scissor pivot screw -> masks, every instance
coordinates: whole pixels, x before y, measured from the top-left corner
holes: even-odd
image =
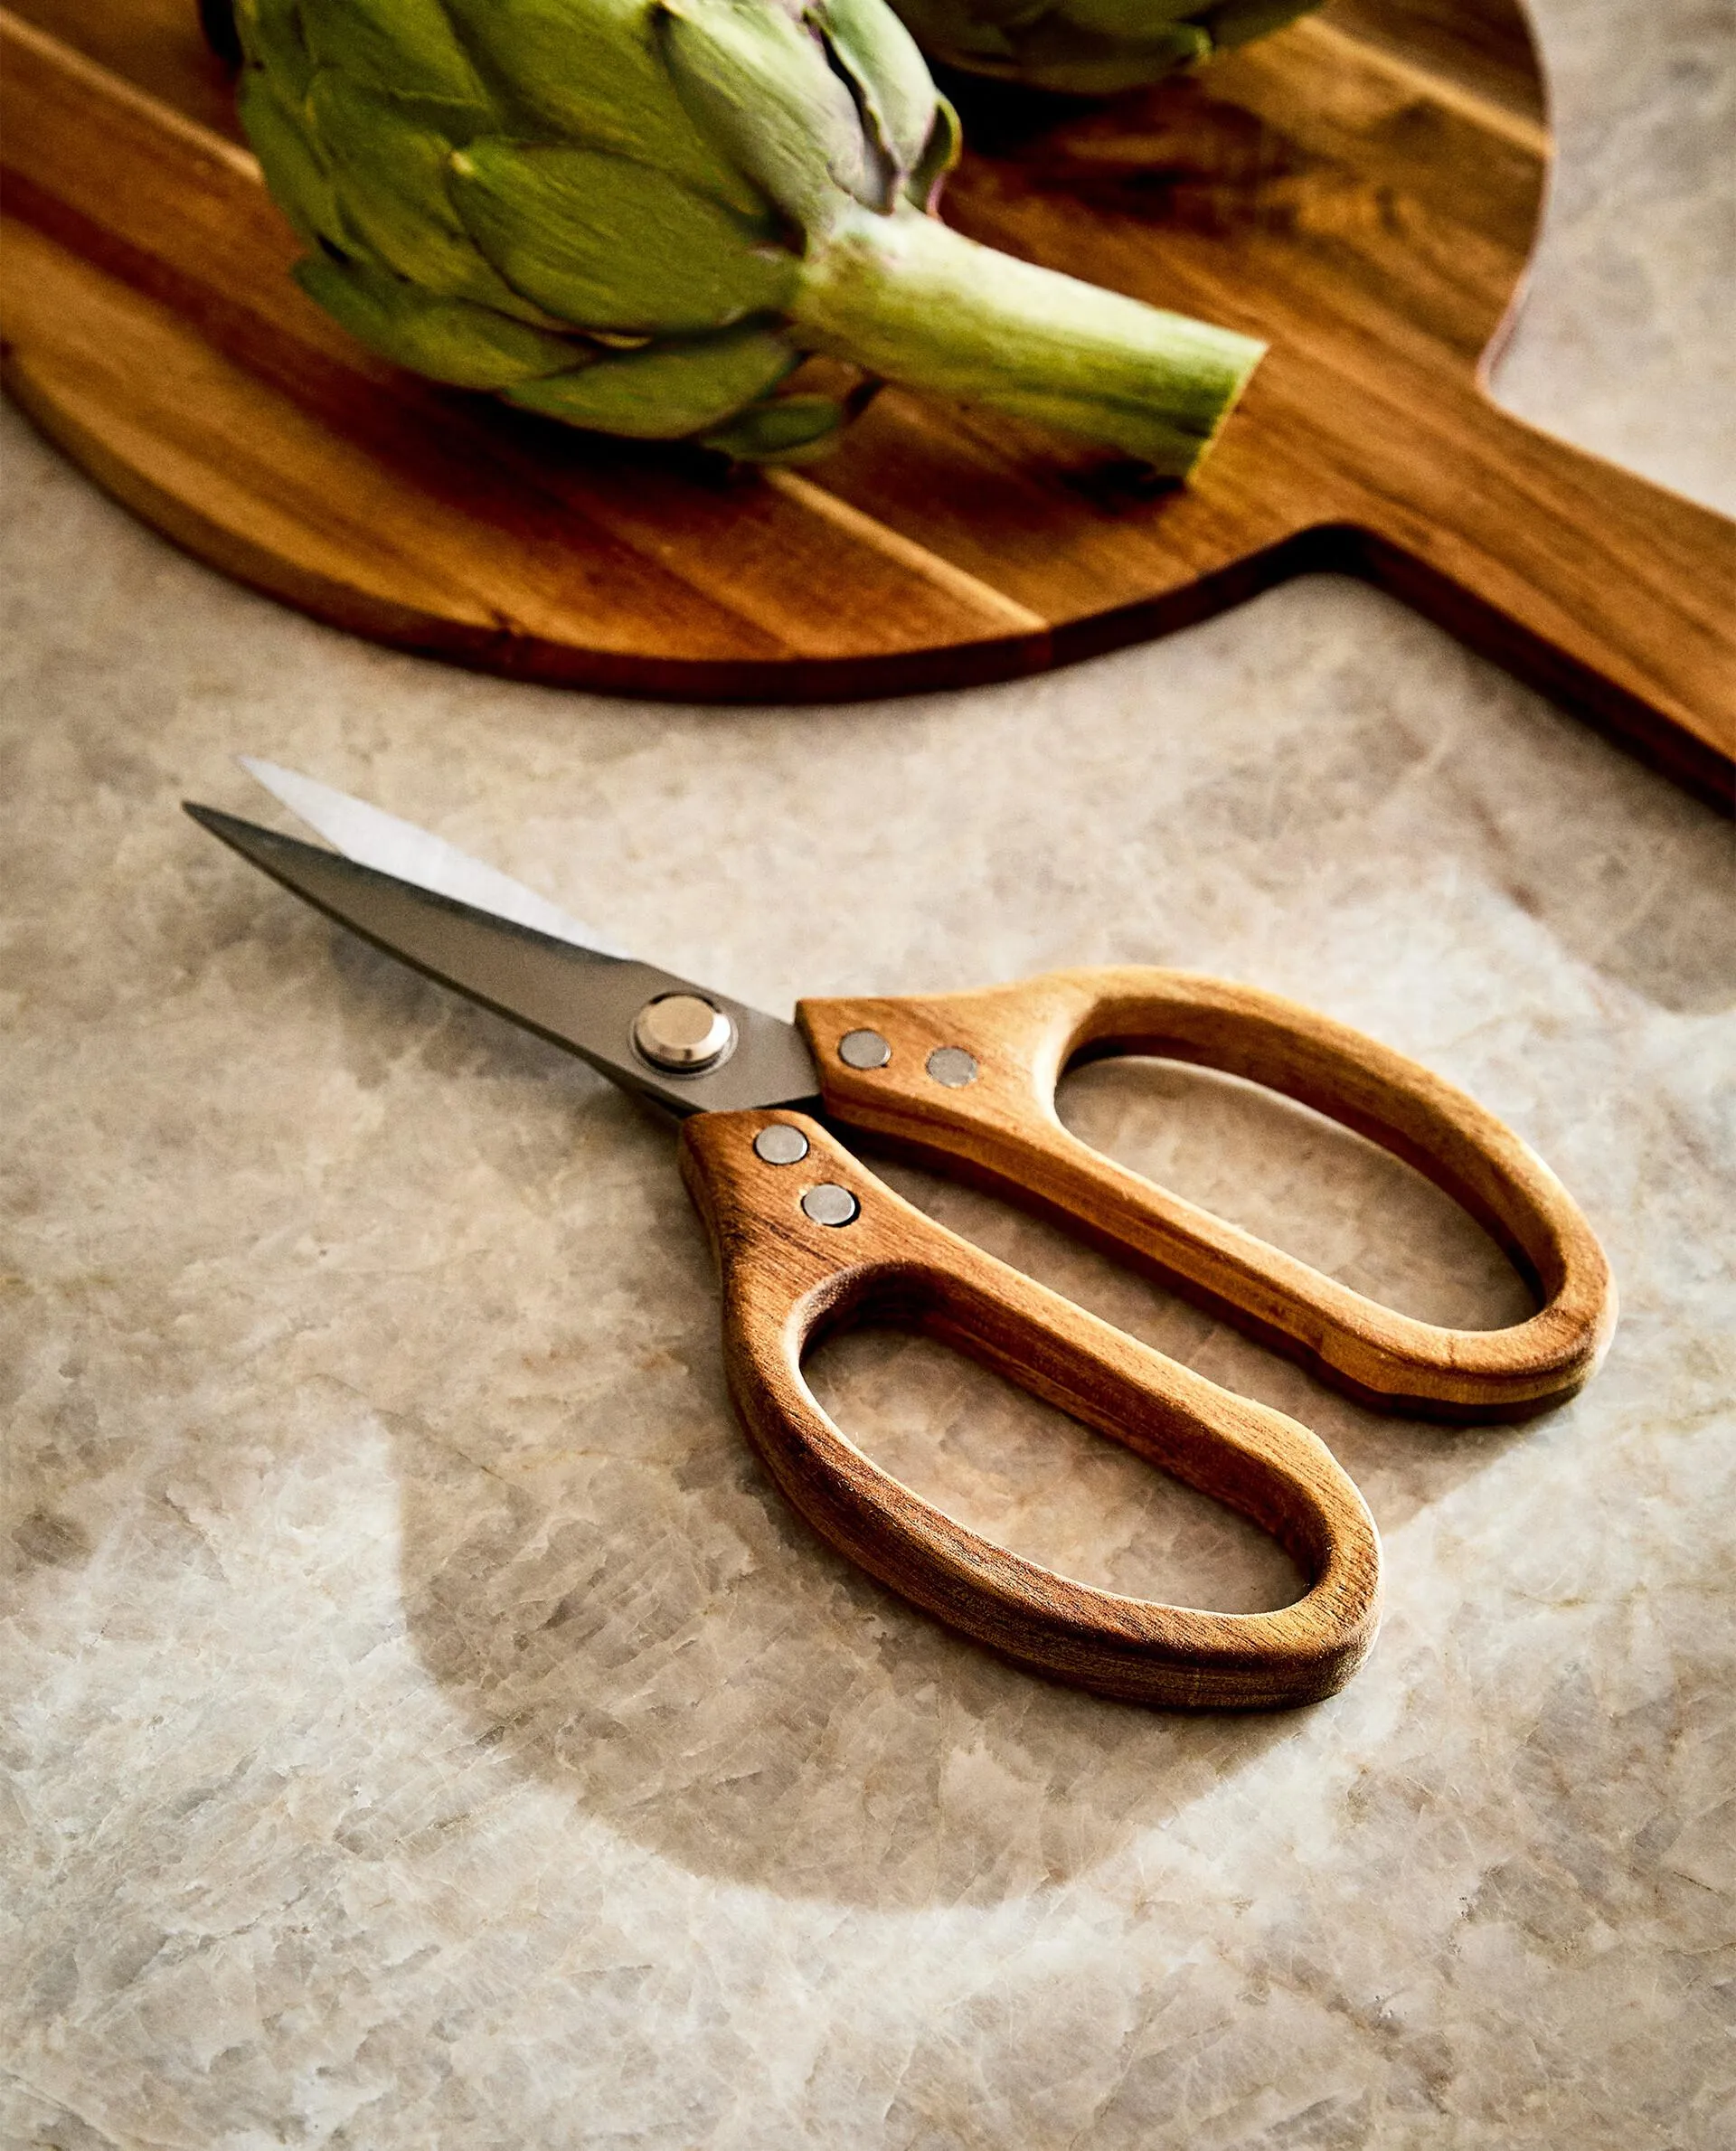
[[[655,998],[641,1008],[631,1027],[634,1044],[642,1056],[655,1067],[676,1074],[699,1073],[721,1061],[735,1044],[735,1026],[728,1015],[707,1000],[693,993],[678,992]]]
[[[872,1071],[885,1067],[892,1058],[892,1045],[882,1034],[869,1027],[849,1031],[840,1040],[837,1050],[840,1060],[847,1066],[859,1071]]]
[[[808,1154],[809,1142],[799,1129],[788,1124],[776,1123],[763,1127],[754,1137],[752,1148],[762,1161],[774,1165],[783,1166],[797,1163]]]
[[[947,1088],[963,1088],[975,1080],[979,1071],[978,1062],[971,1053],[962,1048],[944,1046],[934,1050],[927,1060],[926,1070],[929,1078]]]
[[[854,1222],[860,1213],[860,1204],[856,1197],[847,1189],[836,1184],[822,1183],[807,1190],[801,1198],[801,1207],[809,1219],[817,1223],[832,1227],[844,1227]]]

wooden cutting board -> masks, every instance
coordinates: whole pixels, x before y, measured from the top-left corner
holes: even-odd
[[[838,699],[1008,676],[1165,632],[1306,569],[1352,569],[1396,592],[1725,806],[1736,761],[1736,524],[1528,428],[1488,401],[1480,379],[1520,285],[1538,221],[1549,147],[1535,55],[1513,0],[1345,0],[1197,76],[1101,108],[967,92],[971,153],[948,192],[948,216],[972,235],[1099,282],[1269,338],[1274,348],[1195,485],[1165,491],[1009,420],[885,392],[831,460],[800,473],[726,474],[698,454],[600,441],[399,374],[348,342],[287,279],[296,243],[268,202],[187,0],[28,0],[3,24],[6,236],[0,263],[7,386],[37,422],[108,489],[201,558],[319,617],[390,643],[516,675],[690,699]]]

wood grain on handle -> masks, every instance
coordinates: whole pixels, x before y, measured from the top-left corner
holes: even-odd
[[[882,1582],[941,1620],[1031,1669],[1107,1694],[1157,1706],[1264,1708],[1308,1703],[1337,1691],[1368,1655],[1379,1620],[1379,1542],[1356,1488],[1315,1435],[1281,1414],[1223,1391],[997,1261],[906,1204],[809,1119],[788,1111],[697,1114],[682,1128],[682,1172],[712,1238],[722,1278],[725,1363],[732,1401],[778,1486],[820,1535]],[[973,1533],[876,1467],[826,1416],[801,1373],[803,1352],[821,1335],[873,1318],[921,1329],[1256,1521],[1289,1552],[1311,1584],[1303,1599],[1278,1612],[1232,1616],[1165,1606],[1099,1590],[1060,1576]],[[861,1207],[848,1224],[814,1222],[801,1207],[804,1193],[825,1183],[847,1189]],[[810,1147],[795,1165],[768,1164],[754,1152],[754,1136],[774,1121],[799,1128]]]
[[[1161,1278],[1368,1403],[1457,1421],[1522,1417],[1570,1397],[1596,1371],[1615,1326],[1616,1291],[1599,1244],[1566,1190],[1514,1133],[1462,1091],[1363,1034],[1277,995],[1180,971],[1127,967],[1061,972],[985,991],[927,998],[805,1000],[797,1013],[816,1059],[827,1113],[918,1156],[957,1168],[1155,1269]],[[1257,1081],[1318,1110],[1402,1157],[1453,1196],[1497,1238],[1543,1303],[1528,1321],[1493,1332],[1445,1329],[1392,1311],[1090,1148],[1059,1121],[1054,1087],[1070,1061],[1117,1051],[1196,1062]],[[892,1047],[882,1068],[846,1067],[838,1041],[857,1029],[877,1031]],[[951,1089],[929,1072],[929,1055],[941,1047],[963,1048],[977,1063],[975,1080]]]

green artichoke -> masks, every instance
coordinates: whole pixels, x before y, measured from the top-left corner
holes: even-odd
[[[995,406],[1184,476],[1211,441],[1263,350],[1250,339],[1103,291],[975,245],[929,213],[959,146],[956,118],[885,0],[237,0],[242,120],[272,193],[311,250],[296,272],[305,289],[366,345],[414,371],[586,428],[645,438],[694,439],[744,460],[789,460],[817,451],[859,399],[805,392],[788,379],[809,354],[847,362],[866,375]]]
[[[892,0],[924,52],[933,60],[967,71],[1056,91],[1097,97],[1140,86],[1275,31],[1319,5],[1321,0]]]

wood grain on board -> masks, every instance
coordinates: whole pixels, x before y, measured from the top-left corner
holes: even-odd
[[[1487,401],[1479,371],[1508,314],[1536,231],[1548,147],[1533,52],[1512,0],[1345,0],[1192,78],[1099,108],[969,92],[970,153],[948,193],[948,216],[971,235],[1136,295],[1268,337],[1273,350],[1194,485],[1147,492],[1123,469],[1005,420],[885,392],[830,461],[801,472],[728,475],[698,453],[605,441],[409,378],[359,350],[288,281],[297,243],[266,199],[188,0],[31,0],[1,19],[7,225],[0,265],[6,386],[99,482],[196,554],[320,617],[392,643],[519,675],[693,699],[836,699],[1011,675],[1167,631],[1309,567],[1367,574],[1726,807],[1736,766],[1736,524],[1525,426]]]
[[[1380,1544],[1365,1504],[1325,1445],[1298,1422],[1225,1391],[998,1261],[906,1203],[814,1122],[791,1112],[699,1113],[682,1127],[681,1168],[715,1248],[723,1288],[724,1364],[737,1413],[783,1493],[824,1539],[904,1598],[1020,1664],[1100,1693],[1166,1707],[1267,1708],[1313,1702],[1343,1687],[1373,1646],[1380,1611]],[[882,1472],[843,1435],[818,1403],[800,1371],[804,1352],[817,1337],[863,1321],[889,1321],[931,1335],[1259,1524],[1291,1553],[1309,1586],[1297,1602],[1271,1613],[1228,1615],[1166,1606],[1088,1587],[985,1539]],[[808,1147],[797,1164],[773,1165],[756,1154],[753,1138],[771,1121],[799,1128]],[[804,1211],[802,1194],[820,1184],[848,1191],[858,1208],[841,1227],[818,1222]]]

